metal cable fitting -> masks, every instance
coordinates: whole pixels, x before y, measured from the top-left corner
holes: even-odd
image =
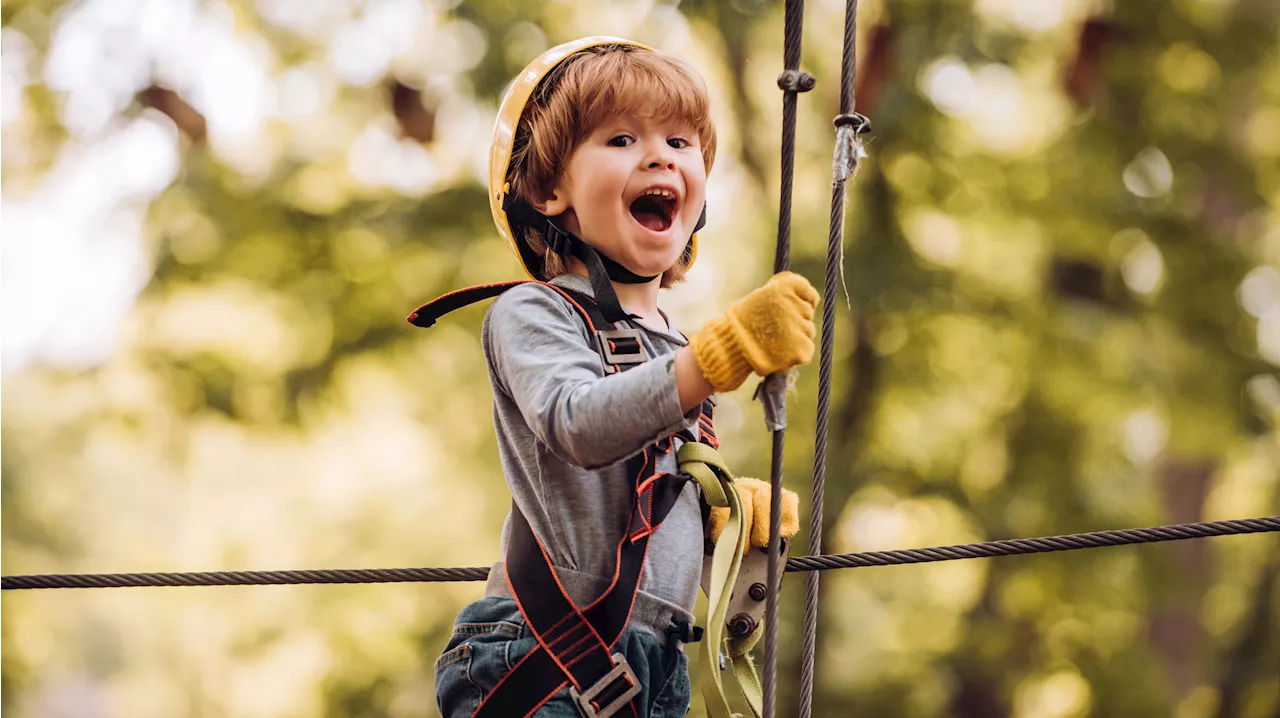
[[[834,126],[838,128],[844,126],[853,126],[856,134],[866,134],[871,132],[871,124],[870,119],[858,112],[844,113],[836,115],[833,121]]]
[[[807,92],[813,89],[816,84],[816,80],[813,76],[806,72],[798,70],[785,70],[778,75],[777,84],[781,90],[789,92]]]

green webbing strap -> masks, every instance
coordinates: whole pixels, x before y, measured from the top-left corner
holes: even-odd
[[[750,635],[742,638],[730,638],[728,642],[728,656],[742,692],[756,717],[760,718],[762,712],[763,692],[759,677],[751,657],[750,652],[764,635],[764,622],[761,621]]]
[[[703,676],[702,690],[708,714],[712,718],[727,718],[735,715],[730,708],[720,675],[719,656],[723,648],[733,662],[734,673],[756,717],[761,716],[762,692],[748,653],[763,632],[758,629],[745,639],[725,639],[724,632],[729,600],[738,575],[747,539],[747,533],[740,496],[722,457],[708,445],[690,442],[682,445],[677,454],[679,469],[698,483],[702,490],[704,500],[712,507],[730,507],[729,518],[715,545],[708,588],[708,612],[705,618],[705,644],[701,653]]]

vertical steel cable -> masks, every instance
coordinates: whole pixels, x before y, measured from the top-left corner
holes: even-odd
[[[833,361],[837,287],[843,243],[845,208],[845,185],[858,148],[854,146],[857,132],[864,128],[843,120],[854,117],[856,76],[856,24],[857,0],[847,0],[841,73],[840,113],[836,120],[837,138],[833,161],[832,193],[823,295],[822,328],[819,364],[819,384],[815,437],[812,506],[809,533],[809,554],[822,554],[822,541],[829,410]],[[810,718],[812,709],[819,589],[819,572],[811,572],[806,576],[805,610],[800,687],[799,718]]]
[[[781,164],[778,230],[774,267],[775,272],[785,271],[789,266],[794,154],[796,131],[797,93],[813,88],[813,78],[799,71],[803,13],[803,0],[787,0],[785,8],[784,71],[778,78],[778,86],[784,91],[781,145]]]
[[[762,711],[765,718],[774,718],[775,703],[778,603],[781,573],[779,536],[781,525],[782,474],[786,422],[785,411],[786,376],[782,373],[768,376],[762,385],[760,396],[764,403],[766,423],[772,434],[772,442],[769,563],[767,574],[768,590],[765,617],[765,661],[762,688]],[[781,148],[781,165],[778,231],[774,267],[775,274],[789,268],[791,212],[795,151],[797,93],[813,89],[813,77],[799,71],[804,0],[787,0],[785,7],[784,32],[784,71],[778,76],[778,86],[784,91]]]

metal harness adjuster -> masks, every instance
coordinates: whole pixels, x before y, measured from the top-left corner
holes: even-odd
[[[603,361],[606,374],[612,374],[645,362],[647,355],[641,339],[641,331],[634,329],[596,330],[597,349]]]
[[[642,686],[623,654],[615,653],[611,656],[614,666],[608,673],[593,685],[580,693],[571,685],[568,692],[582,718],[607,718],[615,714],[641,692]],[[613,686],[620,679],[628,685],[614,698],[605,697],[610,701],[600,708],[595,699]]]

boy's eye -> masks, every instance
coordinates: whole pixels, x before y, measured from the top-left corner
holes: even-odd
[[[683,149],[689,147],[691,143],[686,139],[679,137],[674,137],[667,140],[670,147],[677,149]]]
[[[608,145],[616,147],[625,147],[630,145],[635,140],[627,135],[618,135],[608,139]]]

